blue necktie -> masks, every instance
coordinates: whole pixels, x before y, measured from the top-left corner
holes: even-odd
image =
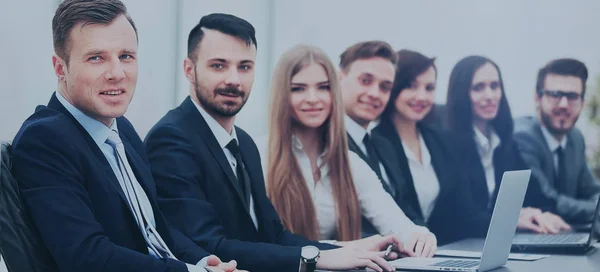
[[[137,180],[127,160],[123,144],[118,134],[115,130],[111,130],[111,133],[106,141],[106,143],[113,147],[119,168],[120,173],[115,173],[122,177],[121,187],[126,197],[130,209],[135,218],[139,228],[143,235],[151,254],[161,258],[169,258],[176,259],[156,230],[154,224],[154,215],[148,198],[143,189]]]

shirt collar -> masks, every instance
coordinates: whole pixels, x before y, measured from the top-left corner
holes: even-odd
[[[299,137],[297,137],[294,133],[292,136],[292,147],[296,152],[300,152],[304,153],[303,146],[303,145]],[[324,150],[319,156],[318,159],[321,160],[322,160],[327,152],[328,148],[326,146]]]
[[[99,147],[105,143],[109,136],[112,129],[118,133],[117,122],[113,119],[110,128],[105,125],[101,122],[97,120],[92,118],[81,111],[74,106],[65,99],[60,92],[56,91],[56,96],[58,100],[67,110],[82,126],[88,133]]]
[[[491,131],[491,136],[489,140],[476,126],[474,126],[475,138],[479,150],[482,150],[487,152],[495,150],[500,144],[500,139],[496,132],[492,129],[490,129]]]
[[[232,129],[232,133],[230,134],[209,114],[199,105],[192,99],[191,100],[202,116],[205,120],[213,134],[217,140],[219,144],[222,149],[224,148],[234,139],[239,143],[236,132],[235,128]]]
[[[352,119],[348,116],[346,114],[344,118],[345,120],[346,129],[351,138],[358,144],[362,144],[364,138],[366,134],[369,134],[372,129],[372,128],[365,129]]]
[[[548,145],[549,149],[553,152],[557,149],[559,145],[563,148],[563,151],[566,147],[567,141],[567,136],[563,137],[562,141],[559,143],[554,136],[552,136],[545,126],[541,125],[541,127],[542,133]]]
[[[407,145],[403,142],[402,143],[407,159],[424,166],[429,165],[431,162],[431,157],[429,151],[425,142],[421,134],[417,130],[418,134],[418,135],[421,153],[421,162],[417,159],[415,155]]]

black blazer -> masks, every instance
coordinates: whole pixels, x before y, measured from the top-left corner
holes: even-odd
[[[405,181],[399,167],[400,164],[392,144],[384,137],[375,133],[371,133],[371,141],[389,180],[390,186],[383,181],[381,181],[384,189],[391,195],[392,195],[396,203],[401,207],[402,201],[406,197],[402,194],[406,191],[402,190],[405,185]],[[366,237],[378,233],[375,227],[370,222],[370,221],[363,217],[362,220],[361,236]],[[349,150],[359,155],[361,159],[367,162],[367,156],[348,133],[348,138]]]
[[[471,195],[476,205],[480,207],[487,207],[489,202],[489,197],[484,168],[481,162],[481,158],[477,150],[476,143],[473,135],[465,133],[451,133],[456,148],[461,151],[461,158],[457,161],[461,162],[461,171],[469,185]],[[493,194],[492,204],[495,204],[502,177],[505,171],[530,169],[524,161],[516,144],[512,138],[505,140],[501,140],[501,144],[495,150],[493,156],[493,163],[494,167],[496,188]],[[525,207],[535,207],[545,211],[555,212],[556,203],[544,195],[537,180],[532,176],[529,183],[523,205]],[[492,213],[494,205],[491,205],[487,210]]]
[[[48,106],[38,106],[34,114],[26,120],[13,141],[13,170],[20,187],[25,210],[31,215],[32,220],[44,243],[61,271],[188,271],[184,263],[171,259],[158,259],[148,254],[146,243],[130,210],[115,174],[104,155],[90,135],[53,95]],[[129,163],[150,201],[154,213],[156,228],[167,245],[178,259],[194,265],[208,254],[167,223],[157,204],[155,187],[141,139],[127,119],[121,117],[116,119]]]
[[[478,237],[484,237],[492,216],[483,210],[474,208],[463,181],[460,176],[457,165],[454,159],[455,155],[453,149],[443,133],[436,127],[424,124],[418,124],[418,128],[427,146],[431,156],[433,166],[440,185],[440,191],[433,210],[428,221],[425,222],[416,192],[413,179],[401,140],[393,124],[383,119],[380,124],[374,129],[374,133],[384,136],[394,146],[399,168],[405,182],[402,189],[402,199],[400,207],[415,224],[427,226],[436,236],[440,245],[456,241],[469,236]]]
[[[279,217],[267,196],[263,176],[258,149],[249,135],[241,129],[235,127],[243,160],[251,180],[251,191],[258,223],[258,231],[253,223],[248,209],[237,190],[237,181],[225,155],[208,125],[189,97],[180,106],[168,112],[150,131],[145,141],[146,147],[156,182],[161,206],[171,223],[199,245],[218,256],[224,261],[235,259],[240,269],[255,271],[297,271],[300,261],[301,246],[315,245],[322,249],[337,248],[331,245],[317,243],[293,234],[283,228]]]

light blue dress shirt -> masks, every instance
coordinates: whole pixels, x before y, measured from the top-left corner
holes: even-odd
[[[67,110],[82,126],[89,134],[105,156],[111,167],[122,188],[126,187],[120,171],[113,147],[106,142],[112,130],[118,132],[117,123],[114,119],[109,128],[101,122],[92,118],[81,111],[71,104],[63,97],[61,93],[57,91],[56,96],[58,100]],[[152,208],[147,197],[140,197],[138,201],[141,207],[151,215],[149,219],[152,225],[156,227]],[[196,270],[200,268],[186,264],[190,272],[199,271],[206,271],[204,270]],[[206,258],[203,258],[197,265],[204,267],[206,264]],[[152,249],[147,248],[151,255],[155,256]]]

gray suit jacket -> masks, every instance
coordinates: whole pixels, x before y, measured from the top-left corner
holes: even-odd
[[[556,200],[557,205],[556,209],[560,216],[569,221],[592,221],[600,192],[600,185],[593,176],[587,165],[585,157],[585,144],[583,136],[577,128],[573,128],[567,135],[567,145],[565,150],[566,172],[566,180],[558,181],[556,177],[553,154],[549,148],[542,132],[540,122],[534,117],[522,117],[515,120],[515,140],[526,163],[531,167],[533,176],[539,181],[542,192],[552,199]],[[564,189],[559,191],[559,181]]]

